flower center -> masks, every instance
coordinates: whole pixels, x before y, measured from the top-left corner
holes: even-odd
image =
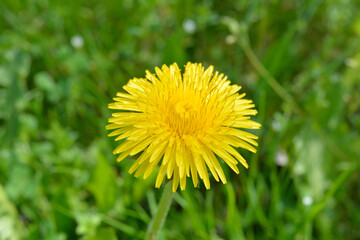
[[[182,99],[168,105],[168,113],[166,119],[167,124],[174,133],[181,137],[184,134],[196,134],[201,128],[199,120],[200,109],[194,101],[184,100]]]
[[[179,118],[184,119],[189,119],[191,116],[192,115],[196,114],[197,112],[196,108],[188,101],[182,101],[175,104],[174,109],[175,113],[177,114]]]

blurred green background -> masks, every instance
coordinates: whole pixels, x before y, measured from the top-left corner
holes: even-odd
[[[250,170],[241,169],[239,176],[224,167],[229,181],[225,186],[212,180],[212,188],[207,192],[201,183],[200,189],[194,189],[189,180],[187,190],[177,194],[159,239],[360,239],[360,178],[359,169],[360,145],[360,2],[356,0],[282,0],[254,1],[214,0],[128,0],[116,1],[2,0],[0,4],[0,239],[93,239],[142,239],[153,214],[156,210],[162,190],[154,188],[155,172],[148,180],[137,179],[127,173],[134,159],[128,159],[118,164],[111,152],[117,144],[106,136],[105,126],[111,113],[107,108],[113,97],[130,78],[144,76],[146,68],[153,72],[155,66],[176,62],[182,67],[187,61],[200,62],[228,75],[232,82],[241,85],[249,98],[253,99],[259,112],[256,118],[263,126],[256,134],[260,136],[258,154],[252,154],[239,150],[249,160]]]

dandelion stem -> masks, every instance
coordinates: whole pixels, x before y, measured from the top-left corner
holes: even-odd
[[[145,240],[156,240],[159,233],[164,223],[171,205],[174,193],[172,191],[172,181],[171,181],[169,182],[168,182],[161,197],[158,207],[158,209],[155,215],[149,225],[147,231],[146,235]]]

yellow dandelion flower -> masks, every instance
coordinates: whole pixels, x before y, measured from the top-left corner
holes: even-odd
[[[206,69],[199,63],[187,63],[183,76],[176,63],[169,66],[163,65],[161,69],[155,68],[156,75],[146,71],[146,78],[135,78],[131,80],[123,87],[128,93],[118,92],[113,103],[109,104],[109,108],[121,111],[113,113],[106,128],[113,131],[108,136],[118,136],[115,141],[124,140],[112,153],[120,154],[117,160],[119,162],[129,156],[140,154],[129,170],[130,175],[135,172],[135,178],[143,174],[145,179],[150,175],[156,166],[160,166],[155,186],[159,188],[165,176],[169,179],[173,178],[173,192],[177,189],[180,182],[181,191],[185,189],[186,183],[186,178],[191,176],[195,187],[198,187],[198,177],[203,180],[206,190],[210,188],[208,173],[208,168],[216,181],[221,180],[225,185],[226,181],[225,175],[219,163],[219,157],[235,172],[240,173],[237,167],[238,161],[248,169],[248,164],[236,149],[240,147],[255,153],[257,144],[257,136],[239,129],[259,129],[261,125],[251,120],[249,116],[258,114],[251,100],[244,99],[245,93],[237,94],[241,87],[237,85],[231,85],[227,77],[214,71],[213,65]]]

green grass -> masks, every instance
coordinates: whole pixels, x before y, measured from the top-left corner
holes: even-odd
[[[238,175],[223,167],[229,182],[225,186],[211,179],[211,190],[206,191],[204,185],[195,190],[189,180],[186,191],[178,191],[159,239],[360,239],[360,184],[360,17],[358,13],[360,2],[355,0],[269,1],[162,0],[86,1],[34,1],[6,0],[0,2],[0,240],[17,239],[142,239],[155,212],[163,189],[154,189],[155,172],[147,180],[137,179],[127,173],[134,159],[130,158],[118,164],[111,152],[117,144],[106,136],[105,126],[111,113],[107,108],[113,97],[130,78],[144,76],[146,68],[153,72],[154,67],[176,62],[182,67],[187,61],[202,62],[205,66],[214,65],[216,70],[226,73],[233,83],[241,85],[249,98],[254,99],[258,113],[256,120],[264,126],[255,134],[260,135],[258,153],[252,154],[240,150],[249,162],[249,171],[243,168]],[[187,18],[196,22],[196,31],[190,34],[184,30],[183,23]],[[287,155],[288,163],[284,166],[277,166],[278,154]],[[75,35],[83,39],[83,47],[75,47],[70,43]]]

